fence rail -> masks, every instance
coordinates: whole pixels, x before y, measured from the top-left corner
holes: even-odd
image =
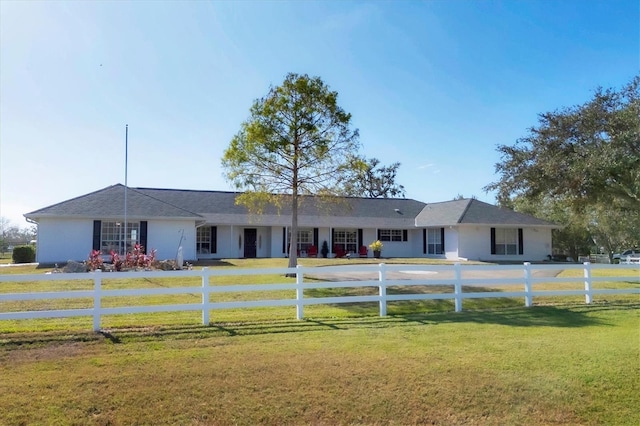
[[[209,325],[211,311],[222,309],[287,306],[296,306],[296,319],[303,319],[305,305],[378,302],[380,316],[387,316],[387,302],[418,300],[454,300],[456,313],[462,311],[463,300],[483,298],[524,298],[525,307],[533,306],[533,297],[582,295],[589,305],[595,295],[614,294],[640,294],[640,287],[631,288],[599,289],[593,288],[593,283],[621,281],[640,283],[640,273],[637,265],[596,265],[586,262],[578,265],[535,265],[528,263],[521,265],[395,265],[386,264],[338,266],[228,270],[204,268],[200,270],[174,271],[141,271],[137,272],[44,274],[30,275],[0,275],[0,283],[13,282],[92,280],[93,290],[54,291],[23,293],[3,293],[0,285],[0,302],[15,301],[89,298],[93,300],[92,308],[76,309],[40,310],[16,312],[0,312],[0,320],[10,320],[83,316],[93,316],[93,331],[100,331],[101,317],[106,315],[182,311],[202,311],[202,324]],[[201,302],[167,305],[104,307],[102,301],[104,297],[126,296],[177,295],[175,294],[201,294]],[[201,286],[133,289],[103,289],[102,280],[140,278],[180,278],[201,277]],[[215,285],[215,278],[223,276],[264,275],[295,275],[296,283],[231,285]],[[217,293],[232,293],[276,290],[295,290],[295,298],[272,300],[227,301],[212,301]],[[320,297],[305,297],[304,289],[374,287],[378,289],[375,295]],[[446,286],[453,291],[440,293],[389,294],[387,288],[395,286]],[[584,283],[584,289],[552,290],[533,290],[534,285],[541,283],[577,283]],[[522,285],[522,291],[467,291],[480,284],[489,286]],[[594,277],[592,272],[598,269],[630,270],[630,276],[614,276]],[[557,277],[548,272],[573,269],[582,271],[581,277]],[[332,280],[328,282],[305,281],[305,276]]]

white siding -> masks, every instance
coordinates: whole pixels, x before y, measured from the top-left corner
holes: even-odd
[[[93,219],[55,219],[41,218],[38,225],[37,261],[41,263],[65,263],[69,260],[83,261],[87,259],[93,248]],[[181,243],[185,260],[195,260],[195,221],[156,220],[148,221],[147,236],[147,250],[156,249],[158,260],[175,259],[180,241],[184,229],[184,237]]]
[[[58,263],[63,264],[70,260],[82,261],[87,259],[92,250],[93,236],[93,220],[62,219],[42,218],[38,224],[36,256],[36,261],[40,263]]]
[[[445,242],[444,240],[445,248],[445,258],[451,260],[457,260],[461,257],[459,254],[459,233],[457,228],[451,227],[445,227]]]
[[[461,226],[458,228],[459,242],[459,256],[471,260],[498,261],[538,261],[545,260],[547,255],[551,253],[551,229],[545,228],[523,228],[523,238],[524,246],[522,255],[491,255],[491,226]]]
[[[170,220],[149,220],[147,231],[147,253],[154,249],[157,251],[156,257],[160,260],[171,259],[176,258],[179,245],[183,246],[183,257],[185,261],[192,261],[196,259],[196,230],[194,221],[184,220],[180,221]]]
[[[548,255],[552,254],[552,230],[545,228],[524,228],[523,232],[524,246],[524,257],[528,260],[537,261],[546,260]]]

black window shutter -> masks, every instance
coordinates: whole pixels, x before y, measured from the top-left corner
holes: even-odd
[[[211,253],[217,253],[217,228],[218,227],[215,226],[211,227]]]
[[[496,254],[496,230],[495,228],[491,228],[491,254],[494,255]]]
[[[286,227],[283,227],[282,240],[282,251],[283,253],[287,253],[286,246]]]
[[[142,246],[143,250],[144,255],[148,252],[147,247],[147,228],[148,222],[146,221],[141,221],[140,223],[140,227],[139,244]]]
[[[522,228],[518,228],[518,245],[519,255],[523,255],[523,230]]]
[[[319,232],[318,228],[313,228],[313,239],[312,244],[316,246],[316,248],[318,247],[319,243]]]
[[[427,229],[425,228],[422,233],[423,235],[423,254],[426,254],[427,252]]]
[[[408,241],[408,232],[407,230],[403,230],[403,235],[402,237],[404,242]]]
[[[358,229],[358,237],[357,235],[358,241],[358,248],[362,246],[363,244],[363,229]]]
[[[100,250],[101,234],[101,221],[99,220],[94,220],[93,225],[93,242],[92,244],[93,250]]]
[[[445,227],[441,228],[441,240],[442,254],[446,253],[445,252]]]
[[[377,240],[380,240],[380,231],[378,228],[377,233]]]

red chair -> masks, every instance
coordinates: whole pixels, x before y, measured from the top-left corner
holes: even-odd
[[[368,257],[368,248],[364,245],[360,247],[359,252],[359,257],[364,258]]]
[[[336,245],[335,247],[334,245],[333,251],[335,255],[336,258],[341,258],[346,256],[347,252],[341,247]]]
[[[307,253],[308,257],[317,257],[318,251],[316,246],[312,245],[308,247]]]

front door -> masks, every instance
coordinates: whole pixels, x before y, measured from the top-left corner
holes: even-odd
[[[244,229],[244,258],[257,258],[257,243],[256,245],[257,237],[257,229]]]

